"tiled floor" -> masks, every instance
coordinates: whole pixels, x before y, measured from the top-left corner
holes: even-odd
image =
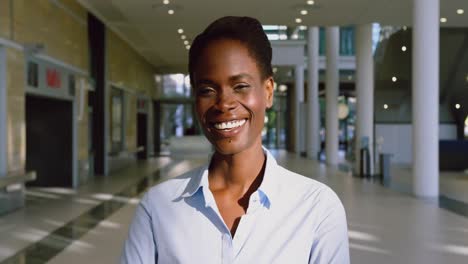
[[[141,190],[167,177],[172,177],[205,161],[207,157],[205,150],[195,155],[189,154],[194,152],[184,152],[183,159],[177,159],[168,157],[156,159],[133,166],[106,180],[101,180],[75,191],[60,189],[37,189],[30,191],[28,195],[30,199],[28,208],[0,218],[0,263],[17,252],[39,241],[43,243],[48,250],[38,247],[43,254],[32,255],[26,260],[20,253],[12,263],[43,263],[43,259],[49,259],[48,263],[116,263]],[[417,199],[397,191],[382,187],[378,184],[356,178],[335,168],[331,168],[312,160],[307,160],[285,152],[273,152],[280,164],[292,170],[326,183],[334,189],[340,197],[345,207],[348,219],[351,257],[352,263],[468,263],[468,218],[456,214],[438,207],[437,203]],[[181,152],[173,152],[176,157],[182,157]],[[34,252],[34,248],[30,246],[29,251]]]

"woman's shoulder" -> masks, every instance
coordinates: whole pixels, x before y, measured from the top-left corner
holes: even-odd
[[[176,177],[170,178],[163,181],[153,186],[146,192],[144,200],[160,201],[158,202],[168,201],[172,201],[180,197],[191,183],[193,185],[193,181],[197,181],[199,176],[200,176],[206,168],[206,165],[204,165],[199,167],[192,169]]]
[[[337,195],[330,187],[323,183],[319,181],[314,179],[289,170],[281,166],[278,166],[278,177],[281,183],[283,192],[287,192],[295,196],[299,197],[303,200],[307,200],[313,202],[319,201],[323,201],[328,204],[341,204],[341,202]]]

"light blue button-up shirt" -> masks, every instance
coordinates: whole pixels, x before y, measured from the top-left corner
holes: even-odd
[[[246,214],[242,216],[234,237],[232,237],[219,212],[208,182],[208,165],[202,167],[152,187],[142,199],[130,228],[120,263],[209,263],[334,263],[345,264],[349,263],[349,253],[346,218],[344,209],[339,199],[333,191],[325,185],[287,170],[277,164],[272,155],[265,149],[267,159],[264,177],[260,187],[251,196]]]

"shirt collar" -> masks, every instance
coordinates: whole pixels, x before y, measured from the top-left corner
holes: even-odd
[[[265,168],[264,175],[262,182],[258,189],[260,196],[266,197],[267,201],[265,204],[268,208],[274,203],[278,192],[279,184],[278,165],[275,159],[272,155],[267,149],[263,147],[263,151],[266,157],[266,164]],[[209,164],[205,164],[207,165],[202,166],[189,181],[184,191],[182,192],[181,197],[185,198],[194,196],[201,188],[205,190],[209,190],[208,174],[208,170]],[[210,158],[211,161],[211,155]]]

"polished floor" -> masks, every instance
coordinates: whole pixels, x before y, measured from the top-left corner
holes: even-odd
[[[0,263],[117,263],[130,221],[140,197],[148,187],[167,178],[172,177],[199,165],[207,160],[209,148],[199,149],[206,144],[195,146],[189,142],[183,142],[170,156],[153,159],[135,164],[104,179],[99,179],[77,190],[54,188],[36,188],[27,190],[27,207],[6,216],[0,217]],[[417,199],[397,189],[383,187],[376,182],[368,181],[353,177],[337,168],[328,167],[315,161],[305,159],[283,151],[272,152],[280,164],[292,170],[327,184],[339,195],[345,207],[348,219],[351,257],[352,263],[372,264],[377,263],[468,263],[468,217],[440,207],[438,202]],[[181,146],[189,146],[191,151],[186,150]]]

